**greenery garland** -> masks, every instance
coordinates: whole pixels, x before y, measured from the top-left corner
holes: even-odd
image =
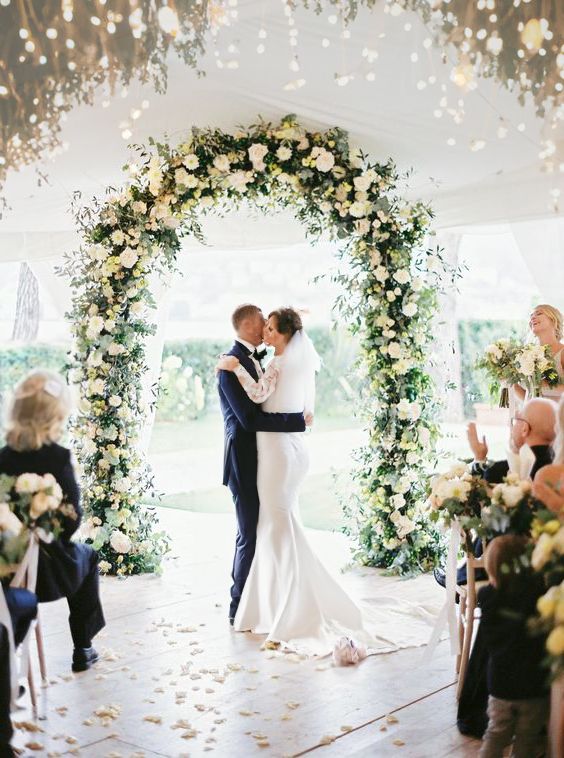
[[[393,163],[377,164],[349,146],[347,134],[337,127],[323,132],[307,132],[291,115],[274,125],[262,122],[231,134],[215,129],[193,130],[190,139],[176,147],[152,143],[152,150],[138,148],[139,161],[129,166],[131,177],[123,189],[76,212],[84,241],[79,251],[68,257],[64,269],[74,292],[72,313],[75,342],[72,358],[72,379],[80,385],[81,403],[75,426],[77,453],[84,470],[83,491],[88,515],[82,535],[101,552],[102,570],[122,574],[157,570],[168,545],[165,535],[153,531],[156,514],[139,503],[151,483],[149,470],[135,447],[146,415],[142,384],[147,369],[144,342],[152,331],[147,310],[154,307],[149,276],[173,270],[183,234],[202,236],[198,217],[209,212],[222,213],[247,203],[266,212],[276,208],[291,208],[311,239],[325,232],[340,242],[348,263],[347,272],[338,276],[345,292],[338,304],[341,314],[361,336],[367,391],[364,408],[370,428],[370,444],[360,456],[359,497],[347,507],[360,541],[359,555],[364,562],[392,567],[402,573],[432,566],[440,551],[439,541],[422,510],[428,461],[437,435],[433,385],[425,367],[442,268],[439,256],[421,247],[431,214],[422,203],[409,204],[398,193],[399,177]]]

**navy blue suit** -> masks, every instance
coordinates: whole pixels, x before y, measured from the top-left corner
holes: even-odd
[[[256,533],[259,510],[259,499],[257,489],[257,453],[256,432],[305,432],[305,423],[303,413],[264,413],[259,405],[250,400],[233,372],[220,370],[218,380],[220,404],[224,422],[225,439],[223,484],[229,487],[235,504],[237,521],[237,533],[232,575],[231,602],[229,616],[234,618],[255,553]],[[257,380],[257,372],[248,349],[239,342],[235,342],[228,354],[237,357],[244,368]]]
[[[0,756],[16,756],[8,745],[13,735],[13,730],[10,716],[11,694],[10,659],[10,654],[8,632],[5,626],[0,623]],[[37,597],[26,589],[6,587],[0,587],[0,591],[4,591],[6,601],[11,618],[14,635],[14,640],[17,647],[22,642],[26,635],[32,620],[37,616]]]

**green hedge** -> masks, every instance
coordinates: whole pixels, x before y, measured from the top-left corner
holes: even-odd
[[[204,339],[166,341],[163,351],[163,372],[161,380],[161,392],[157,406],[157,418],[169,421],[180,419],[196,418],[219,407],[214,368],[219,354],[229,349],[230,344],[224,341]],[[333,416],[344,416],[352,414],[358,385],[353,370],[357,349],[355,340],[345,332],[320,327],[312,329],[309,333],[324,363],[317,382],[317,413]],[[26,345],[0,348],[0,402],[9,395],[10,390],[26,373],[35,368],[46,368],[63,373],[66,359],[65,346],[42,344]],[[172,356],[180,358],[183,364],[179,367],[173,367],[166,360]]]
[[[458,325],[458,332],[461,361],[462,389],[465,417],[474,417],[473,404],[479,402],[490,402],[487,379],[484,372],[476,370],[474,366],[476,359],[482,355],[486,346],[497,339],[510,337],[521,338],[526,333],[527,325],[525,321],[507,320],[459,320]]]

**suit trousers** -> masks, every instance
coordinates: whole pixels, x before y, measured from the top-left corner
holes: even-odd
[[[234,618],[239,604],[245,583],[249,573],[255,552],[257,527],[259,511],[259,500],[256,485],[256,473],[248,484],[244,485],[236,477],[230,477],[228,486],[232,494],[236,512],[237,528],[235,551],[232,572],[231,602],[229,614],[230,618]]]
[[[70,611],[69,618],[69,623],[71,634],[75,648],[87,648],[91,646],[93,637],[105,626],[105,622],[99,594],[99,582],[98,559],[97,553],[90,547],[86,545],[76,545],[86,552],[89,563],[89,570],[79,587],[72,595],[66,596]]]

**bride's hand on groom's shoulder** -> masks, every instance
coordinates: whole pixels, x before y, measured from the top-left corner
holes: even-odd
[[[229,355],[220,355],[215,368],[217,374],[220,370],[231,371],[235,371],[240,362],[237,357]]]

